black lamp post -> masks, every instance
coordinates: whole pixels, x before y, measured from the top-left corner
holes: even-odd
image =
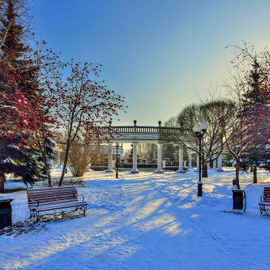
[[[198,188],[198,192],[197,196],[200,197],[202,196],[202,190],[201,173],[201,155],[202,149],[201,142],[204,135],[208,127],[208,124],[205,122],[203,122],[199,125],[195,125],[193,128],[193,130],[195,134],[199,141],[199,171],[198,169],[199,175]]]
[[[119,144],[117,141],[116,146],[116,178],[118,178],[118,174],[119,160],[119,156],[118,152],[119,148]]]

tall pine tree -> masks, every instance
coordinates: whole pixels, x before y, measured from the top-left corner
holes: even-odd
[[[13,89],[14,93],[19,90],[21,92],[30,100],[31,95],[36,95],[35,90],[37,83],[37,77],[31,66],[31,64],[26,58],[27,53],[29,50],[23,41],[24,30],[23,25],[18,24],[18,12],[21,7],[16,7],[16,3],[21,5],[21,2],[9,0],[4,0],[6,9],[1,20],[2,27],[0,31],[1,47],[1,58],[2,66],[6,66],[10,67],[8,71],[0,70],[1,92],[5,92],[7,87],[11,87],[11,78],[17,82],[12,85],[16,85],[17,89]],[[40,153],[37,147],[30,143],[31,139],[31,134],[26,134],[22,137],[23,135],[14,133],[19,126],[28,123],[19,123],[19,125],[15,125],[14,119],[19,117],[15,112],[13,112],[9,122],[4,130],[1,130],[0,141],[0,192],[3,192],[4,188],[5,174],[12,173],[16,176],[21,176],[24,182],[33,182],[35,178],[39,178],[41,175]],[[12,130],[13,136],[9,134]],[[0,109],[5,111],[5,107]]]
[[[7,0],[3,0],[6,5],[6,9],[1,20],[2,27],[0,31],[1,47],[2,54],[8,62],[14,64],[12,65],[18,64],[24,54],[27,52],[28,48],[22,41],[23,35],[24,33],[23,26],[17,23],[18,16],[17,15],[19,7],[17,9],[14,4],[17,1]],[[18,4],[22,2],[17,2]]]
[[[248,146],[243,153],[243,157],[248,163],[254,167],[253,174],[254,172],[254,183],[257,183],[257,167],[269,167],[269,164],[267,156],[269,155],[270,129],[270,124],[269,120],[270,116],[270,93],[268,85],[267,75],[264,71],[263,64],[255,57],[253,60],[252,68],[247,79],[248,89],[243,95],[243,108],[240,114],[243,120],[243,139],[249,141]]]

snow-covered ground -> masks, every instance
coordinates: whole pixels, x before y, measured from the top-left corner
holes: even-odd
[[[259,172],[260,184],[253,185],[251,174],[241,174],[242,186],[247,194],[247,210],[245,214],[232,214],[232,198],[231,183],[234,175],[232,171],[228,170],[222,173],[211,172],[208,179],[203,179],[203,198],[197,198],[197,173],[193,172],[182,174],[171,172],[160,174],[145,172],[134,175],[127,172],[121,172],[119,180],[115,179],[114,174],[107,174],[103,172],[91,172],[84,177],[85,187],[77,189],[85,195],[88,205],[87,217],[68,218],[63,221],[57,220],[38,224],[31,230],[22,234],[0,235],[0,269],[65,269],[122,270],[197,269],[269,269],[270,239],[270,216],[260,216],[258,203],[264,187],[270,179],[270,175],[265,172]],[[13,198],[13,222],[26,221],[29,215],[25,190],[14,193],[1,194],[0,199],[7,198]]]

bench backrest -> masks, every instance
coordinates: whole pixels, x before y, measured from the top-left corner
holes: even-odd
[[[27,189],[28,203],[29,207],[31,207],[31,205],[36,205],[39,200],[39,205],[52,203],[59,202],[69,202],[78,201],[78,196],[77,192],[76,187],[72,186],[66,186],[62,187],[54,187],[35,189]]]
[[[263,201],[268,202],[270,202],[270,187],[264,187],[263,200]]]

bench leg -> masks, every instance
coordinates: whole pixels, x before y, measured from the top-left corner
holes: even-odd
[[[265,205],[260,205],[260,211],[261,215],[266,212],[266,210]]]
[[[30,220],[32,218],[36,218],[36,222],[40,221],[39,220],[39,212],[35,211],[31,211],[30,214],[30,218],[29,216]]]
[[[261,216],[263,212],[262,207],[260,204],[260,212]]]
[[[83,213],[84,217],[86,214],[87,207],[85,206],[82,207]]]
[[[35,211],[33,211],[31,215],[32,218],[36,218],[36,222],[35,220],[36,224],[39,220],[39,212]]]

